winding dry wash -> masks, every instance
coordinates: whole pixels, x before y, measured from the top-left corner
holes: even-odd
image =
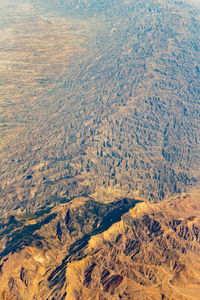
[[[59,299],[79,300],[142,299],[197,299],[200,291],[200,202],[200,47],[200,1],[150,0],[12,0],[7,2],[0,0],[0,299]]]

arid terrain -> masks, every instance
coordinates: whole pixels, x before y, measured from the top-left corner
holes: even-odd
[[[59,202],[59,199],[92,194],[109,188],[153,201],[157,201],[188,190],[199,180],[199,80],[199,12],[191,6],[155,1],[150,4],[137,1],[124,6],[123,1],[113,3],[113,7],[107,4],[91,7],[73,10],[73,1],[68,7],[55,5],[54,9],[43,1],[40,7],[36,0],[34,5],[27,1],[27,5],[21,3],[14,9],[11,4],[2,4],[1,14],[7,16],[2,21],[1,58],[1,183],[0,190],[2,211],[12,210],[21,211],[29,209],[33,210],[53,201]]]
[[[0,0],[0,251],[0,299],[80,299],[197,299],[200,291],[199,221],[200,167],[200,1],[150,0],[41,0]]]

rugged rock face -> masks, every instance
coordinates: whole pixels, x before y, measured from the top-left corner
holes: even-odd
[[[1,299],[113,299],[198,299],[197,295],[200,290],[200,203],[198,197],[187,196],[158,204],[139,203],[133,208],[135,202],[129,199],[125,199],[105,205],[88,199],[74,199],[69,203],[63,204],[43,213],[39,216],[10,217],[4,224],[4,235],[1,234],[1,262],[0,267]]]
[[[124,215],[121,222],[114,225],[97,239],[97,237],[91,239],[88,248],[86,249],[87,257],[83,262],[71,262],[67,269],[67,273],[68,285],[67,290],[69,293],[67,299],[77,299],[77,294],[82,295],[82,299],[95,299],[97,293],[100,299],[198,299],[196,292],[200,290],[200,262],[199,255],[200,247],[197,233],[199,229],[199,203],[189,198],[172,200],[157,206],[144,204],[138,204],[135,209],[131,210],[128,214]],[[95,261],[95,264],[90,275],[91,280],[85,284],[85,275]],[[71,280],[70,275],[75,269],[77,281]],[[190,201],[193,201],[194,207],[193,206]]]

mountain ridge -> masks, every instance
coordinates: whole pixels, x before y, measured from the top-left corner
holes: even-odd
[[[107,228],[101,229],[100,222],[95,224],[95,218],[99,219],[98,207],[103,206],[85,199],[75,199],[72,203],[55,206],[49,215],[56,215],[54,219],[43,225],[36,231],[42,238],[37,245],[35,237],[33,243],[28,245],[24,244],[23,248],[6,255],[1,261],[1,296],[3,300],[10,296],[20,300],[26,297],[30,299],[72,299],[133,299],[169,299],[197,299],[193,290],[199,291],[199,282],[200,264],[199,255],[200,251],[199,242],[200,223],[199,206],[199,196],[188,195],[183,198],[179,197],[159,204],[139,203],[122,216],[121,220],[110,224]],[[124,205],[125,199],[114,203],[109,206]],[[91,225],[99,229],[90,236]],[[107,219],[112,220],[111,216]]]

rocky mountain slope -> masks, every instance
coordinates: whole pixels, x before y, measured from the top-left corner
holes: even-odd
[[[138,203],[132,208],[137,203],[130,199],[123,199],[104,205],[86,198],[72,200],[72,201],[53,208],[49,211],[44,211],[39,215],[11,217],[4,221],[4,230],[1,223],[1,266],[0,270],[1,294],[0,299],[131,299],[197,299],[200,291],[200,198],[196,195],[171,200],[160,204]]]

